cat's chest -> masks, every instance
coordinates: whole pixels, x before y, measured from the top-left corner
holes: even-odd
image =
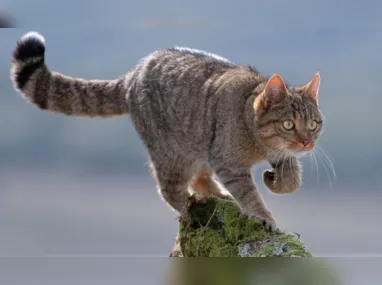
[[[289,156],[291,155],[288,151],[278,150],[272,149],[260,148],[255,151],[253,155],[254,155],[253,163],[255,164],[263,161],[267,161],[271,163],[275,163],[277,164],[282,161]]]

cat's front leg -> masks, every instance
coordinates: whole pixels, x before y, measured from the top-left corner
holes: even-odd
[[[301,186],[302,182],[302,174],[301,167],[300,163],[296,157],[290,156],[283,161],[277,164],[270,162],[273,168],[272,170],[266,170],[263,174],[263,180],[265,184],[273,193],[280,194],[288,194],[293,193]]]
[[[231,194],[238,205],[241,209],[243,213],[252,219],[260,221],[268,230],[276,230],[277,226],[276,220],[270,212],[266,207],[262,198],[256,188],[253,181],[251,176],[250,169],[234,169],[226,167],[228,168],[221,169],[216,173],[220,180],[226,188]]]

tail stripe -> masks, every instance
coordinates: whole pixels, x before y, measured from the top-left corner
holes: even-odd
[[[80,78],[75,78],[51,71],[45,63],[45,40],[41,35],[35,32],[30,32],[25,35],[19,40],[13,53],[11,76],[15,89],[25,98],[40,108],[69,115],[86,116],[100,116],[105,117],[128,114],[128,104],[126,98],[128,90],[125,86],[126,75],[116,80],[88,80]]]
[[[48,109],[49,89],[49,84],[47,85],[43,83],[47,80],[51,80],[51,77],[45,78],[42,76],[38,76],[36,79],[35,85],[34,87],[36,91],[31,96],[31,101],[43,110]],[[42,68],[39,73],[49,73],[49,72],[46,68],[44,62]]]
[[[36,70],[44,65],[44,61],[43,60],[39,60],[39,61],[32,63],[27,64],[20,69],[15,75],[16,83],[17,86],[20,90],[24,88],[26,84],[29,80]]]

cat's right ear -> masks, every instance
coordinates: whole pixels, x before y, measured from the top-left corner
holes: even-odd
[[[258,108],[269,109],[273,106],[278,104],[282,102],[284,98],[287,93],[287,88],[281,76],[277,74],[274,74],[268,81],[264,90],[262,94],[257,98],[256,98],[254,106],[256,111]]]

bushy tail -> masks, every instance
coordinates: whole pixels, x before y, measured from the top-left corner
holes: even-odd
[[[126,100],[127,91],[124,78],[116,80],[88,80],[66,76],[56,72],[51,71],[45,63],[45,39],[39,34],[35,32],[29,32],[22,37],[18,42],[13,54],[11,73],[11,78],[15,89],[31,102],[40,108],[69,115],[86,116],[101,116],[105,117],[125,114],[129,112]]]

